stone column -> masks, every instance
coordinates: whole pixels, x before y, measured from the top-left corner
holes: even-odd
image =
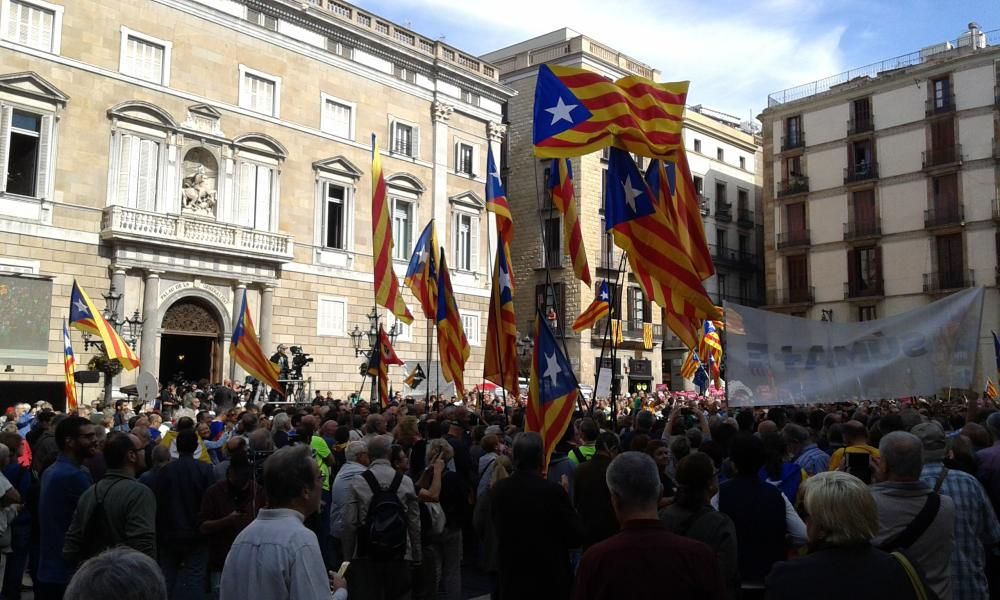
[[[111,283],[111,287],[114,292],[122,295],[118,304],[119,313],[113,317],[120,319],[127,315],[125,290],[126,276],[126,272],[124,268],[112,266]],[[105,377],[105,384],[104,399],[107,404],[111,402],[113,390],[121,387],[122,381],[122,375],[120,374],[112,378]]]
[[[246,283],[237,283],[234,289],[232,313],[232,327],[235,328],[240,317],[240,313],[246,292]],[[230,358],[231,362],[230,367],[230,379],[236,382],[242,383],[244,376],[244,371],[236,362]],[[229,345],[229,339],[224,342]],[[228,355],[228,347],[227,349],[227,357]]]
[[[158,376],[157,335],[161,319],[159,313],[159,295],[160,271],[148,270],[145,277],[143,300],[141,309],[143,321],[140,342],[140,373],[151,373],[154,377]]]
[[[273,304],[274,286],[270,285],[265,285],[261,290],[260,313],[259,319],[260,323],[260,338],[261,346],[266,356],[270,356],[274,351],[272,344],[272,320]]]
[[[433,165],[431,193],[432,197],[432,215],[436,222],[436,229],[440,242],[450,239],[449,234],[447,192],[447,188],[449,136],[449,127],[448,122],[454,109],[452,105],[439,101],[433,101],[432,108],[433,136],[432,161]]]
[[[492,178],[496,178],[499,182],[501,173],[501,145],[507,130],[507,125],[501,123],[489,122],[487,130],[488,134],[489,146],[492,151],[495,163],[496,173],[487,173],[485,177]],[[488,240],[490,245],[487,249],[487,256],[491,257],[495,254],[497,230],[496,227],[496,216],[492,211],[487,211],[487,226]],[[485,271],[488,275],[492,273],[493,264],[491,263],[486,265]]]

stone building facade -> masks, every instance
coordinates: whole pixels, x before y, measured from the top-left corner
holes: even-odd
[[[895,315],[924,305],[960,289],[981,285],[986,291],[980,335],[978,385],[994,371],[991,330],[1000,329],[1000,206],[997,195],[1000,182],[1000,109],[1000,34],[973,29],[954,40],[773,94],[761,117],[764,139],[764,218],[768,307],[805,318],[855,322]]]
[[[513,94],[490,64],[340,1],[230,0],[83,0],[77,1],[3,0],[0,29],[0,269],[54,277],[49,366],[17,368],[3,380],[52,381],[62,377],[61,327],[74,277],[99,305],[109,285],[124,293],[120,312],[139,310],[144,320],[140,345],[141,369],[163,380],[181,370],[192,379],[243,375],[228,357],[229,339],[245,293],[266,352],[279,343],[304,347],[316,360],[306,371],[316,389],[344,396],[362,382],[349,333],[356,323],[364,330],[373,302],[370,210],[372,133],[376,133],[388,186],[395,241],[395,268],[401,279],[414,242],[431,217],[453,270],[453,279],[473,351],[466,380],[475,383],[482,370],[489,282],[486,249],[490,221],[484,209],[486,151],[502,139],[502,106]],[[403,293],[417,320],[401,334],[396,347],[403,360],[423,360],[428,324],[407,289]],[[78,363],[89,360],[74,332]],[[393,367],[391,375],[398,389],[405,372]]]

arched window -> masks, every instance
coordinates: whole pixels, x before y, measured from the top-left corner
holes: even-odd
[[[424,185],[415,177],[405,173],[391,175],[386,180],[394,246],[392,255],[395,260],[406,261],[410,258],[418,231],[419,199],[425,189]]]
[[[276,140],[263,134],[249,134],[236,138],[233,143],[236,162],[236,193],[227,220],[240,225],[264,231],[275,231],[277,227],[279,202],[278,176],[280,172],[280,166],[287,155],[287,150]]]
[[[112,204],[145,211],[167,211],[170,207],[167,198],[168,183],[165,176],[169,146],[173,145],[178,125],[167,111],[146,102],[133,101],[120,104],[110,109],[107,114],[112,121],[112,142],[108,200]]]

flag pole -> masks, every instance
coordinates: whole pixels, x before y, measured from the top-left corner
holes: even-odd
[[[612,312],[610,309],[605,321],[605,326],[602,340],[601,351],[595,376],[595,397],[591,403],[590,415],[593,415],[599,379],[605,353],[610,336],[612,317]],[[626,255],[623,251],[618,267],[616,267],[615,286],[615,292],[619,291],[619,273],[623,271]],[[606,264],[610,266],[613,254],[613,244],[607,245],[607,260]],[[609,306],[614,307],[614,297],[609,298]],[[608,370],[611,372],[613,377],[614,358],[612,355],[612,368]],[[605,232],[601,235],[607,235]]]
[[[433,345],[433,327],[431,319],[427,319],[427,335],[426,356],[427,368],[426,373],[425,400],[426,410],[430,410],[430,365],[432,357]]]
[[[721,374],[722,364],[727,357],[728,335],[729,325],[727,319],[727,307],[728,301],[723,300],[723,330],[721,338],[722,352],[720,359],[720,380],[722,380]],[[724,391],[725,409],[729,411],[729,387],[728,380],[725,380],[726,384],[726,387]]]
[[[508,424],[510,421],[510,417],[508,405],[508,396],[509,392],[503,385],[506,381],[504,374],[504,362],[501,352],[500,336],[503,326],[500,303],[500,298],[497,298],[494,314],[496,329],[494,339],[496,346],[498,368],[501,382],[504,382],[499,386],[503,393],[503,404],[505,419]],[[493,264],[500,259],[498,254],[496,257],[491,257],[493,244],[491,238],[491,230],[487,226],[487,252],[488,264],[493,265],[491,275],[491,297],[490,304],[493,305],[494,294],[497,294],[496,286],[498,275],[498,264]],[[485,387],[485,363],[484,365],[484,389]],[[482,403],[480,400],[480,413],[482,413]],[[500,238],[498,229],[497,234],[498,243]]]
[[[382,412],[379,402],[377,387],[373,380],[371,392],[371,400],[369,410],[376,413]],[[378,328],[378,293],[377,284],[373,283],[373,314],[375,318],[375,323],[376,331]],[[374,167],[375,154],[377,149],[377,141],[376,134],[372,131],[371,138],[372,145],[371,149],[372,163]],[[377,349],[377,345],[369,348],[368,364],[370,369],[371,362]],[[376,250],[374,247],[374,235],[373,237],[373,261],[377,261]],[[373,188],[371,192],[373,199],[376,193],[375,184],[373,180]],[[389,269],[393,268],[390,257]]]

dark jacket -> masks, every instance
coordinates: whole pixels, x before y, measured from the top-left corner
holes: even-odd
[[[196,460],[190,455],[183,456],[161,467],[154,480],[154,489],[157,507],[157,530],[160,534],[160,544],[185,544],[200,539],[199,526],[199,516],[202,500],[206,491],[216,480],[211,466]]]
[[[865,544],[860,546],[838,547],[819,550],[805,557],[790,561],[777,563],[767,578],[767,600],[801,599],[807,596],[811,600],[908,600],[917,598],[914,588],[901,564],[891,555]]]
[[[707,503],[696,512],[674,503],[659,512],[659,518],[670,532],[702,542],[712,549],[718,562],[720,574],[725,583],[727,598],[734,599],[738,597],[740,579],[739,574],[738,551],[735,526],[728,516],[715,510]]]
[[[786,540],[785,502],[781,491],[769,484],[761,481],[755,473],[750,477],[739,476],[720,484],[718,507],[720,512],[728,515],[735,525],[738,547],[740,574],[744,582],[764,579],[775,563],[785,558]]]
[[[103,479],[86,490],[80,498],[63,546],[63,554],[69,564],[77,564],[91,557],[85,552],[85,547],[95,547],[101,550],[115,546],[124,545],[146,554],[152,558],[156,559],[156,501],[152,491],[123,470],[109,469]],[[102,502],[104,518],[89,529],[88,528],[99,498]],[[102,539],[96,542],[85,537],[96,532]]]
[[[578,568],[574,600],[659,600],[665,598],[683,600],[720,600],[724,598],[724,588],[713,553],[705,544],[670,533],[659,520],[635,520],[627,522],[621,532],[587,550]]]
[[[497,483],[492,490],[492,520],[497,533],[500,568],[499,585],[500,597],[514,599],[542,598],[553,600],[570,598],[572,583],[569,550],[580,546],[583,540],[583,525],[571,504],[568,496],[561,486],[545,480],[537,473],[520,471]]]
[[[619,531],[619,525],[611,504],[610,493],[605,478],[611,458],[603,454],[595,454],[590,460],[578,466],[575,472],[575,482],[573,498],[574,505],[582,520],[585,531],[583,546],[585,548],[610,537]]]

